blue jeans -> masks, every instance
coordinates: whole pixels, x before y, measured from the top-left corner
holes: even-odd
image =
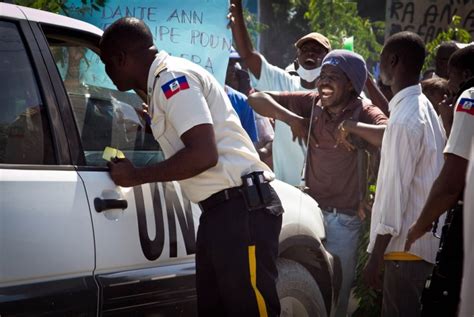
[[[347,315],[347,307],[351,289],[355,274],[355,270],[357,262],[357,247],[361,223],[359,216],[351,216],[339,213],[328,212],[323,210],[324,219],[326,234],[326,239],[324,246],[330,253],[339,257],[341,263],[342,273],[342,283],[339,295],[339,301],[336,310],[335,317],[342,317]]]

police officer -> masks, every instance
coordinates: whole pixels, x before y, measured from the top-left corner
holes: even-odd
[[[146,91],[151,130],[163,150],[166,159],[160,163],[138,168],[127,159],[115,159],[109,164],[111,177],[117,185],[128,187],[153,182],[179,181],[184,194],[192,201],[200,204],[202,211],[196,244],[196,272],[199,316],[279,316],[280,307],[275,284],[277,275],[276,262],[283,209],[277,195],[267,180],[273,177],[269,168],[260,161],[251,141],[243,129],[223,89],[213,76],[202,68],[184,59],[170,56],[164,51],[159,52],[154,45],[151,32],[143,21],[130,17],[117,20],[106,29],[100,42],[101,58],[105,65],[107,73],[119,90],[124,91],[132,89]]]
[[[409,250],[413,242],[431,230],[433,221],[447,210],[449,210],[439,249],[436,260],[436,264],[430,282],[423,292],[422,301],[422,316],[455,316],[458,310],[462,273],[462,259],[463,255],[462,238],[462,200],[472,139],[474,135],[474,46],[471,45],[455,52],[449,59],[449,78],[448,85],[450,90],[455,93],[459,91],[454,108],[454,119],[452,129],[445,150],[445,162],[439,176],[434,183],[422,212],[416,222],[411,226],[407,236],[405,250]]]

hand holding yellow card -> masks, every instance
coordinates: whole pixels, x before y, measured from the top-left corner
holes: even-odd
[[[106,146],[108,147],[105,147],[102,158],[105,160],[110,162],[113,158],[125,158],[125,156],[123,152],[117,149],[110,147]]]

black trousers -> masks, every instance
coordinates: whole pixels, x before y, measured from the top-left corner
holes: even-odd
[[[420,310],[419,299],[423,291],[426,279],[431,273],[433,269],[433,264],[423,261],[407,261],[385,260],[385,266],[383,284],[383,292],[382,317],[420,317]],[[436,314],[431,317],[436,317]]]
[[[242,196],[237,196],[212,207],[202,211],[196,244],[196,283],[198,299],[198,311],[200,317],[221,316],[251,317],[256,316],[280,316],[280,306],[276,288],[277,271],[276,264],[278,253],[278,242],[283,217],[269,214],[266,208],[248,211]],[[279,201],[277,194],[272,190],[275,199]]]

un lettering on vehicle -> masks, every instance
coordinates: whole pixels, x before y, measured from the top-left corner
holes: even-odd
[[[137,214],[139,236],[141,248],[144,255],[148,260],[153,261],[161,257],[165,248],[165,235],[167,230],[169,247],[169,254],[170,258],[174,258],[178,257],[178,239],[182,239],[184,246],[184,250],[187,255],[195,254],[196,244],[195,240],[196,238],[195,223],[192,209],[190,201],[184,197],[178,195],[178,187],[172,182],[166,183],[154,183],[133,187]],[[144,190],[145,186],[149,186],[151,192],[151,196],[154,219],[147,218],[145,207],[151,208],[145,205]],[[148,228],[148,221],[152,221],[156,231],[155,237],[151,240]]]

